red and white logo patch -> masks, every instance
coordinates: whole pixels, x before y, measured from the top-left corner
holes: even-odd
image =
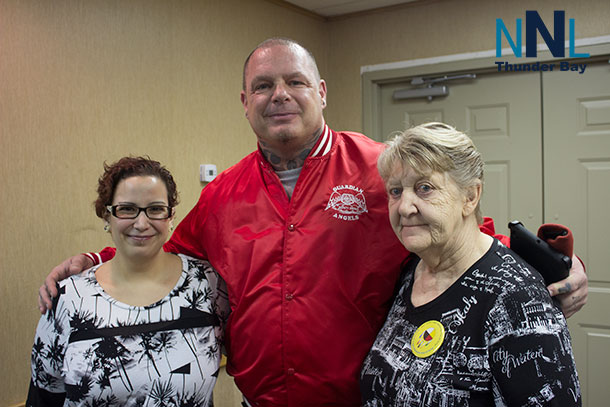
[[[366,201],[362,189],[352,185],[340,185],[333,188],[333,192],[330,197],[327,205],[324,211],[331,209],[334,211],[333,217],[339,219],[349,221],[358,220],[361,214],[367,212]]]

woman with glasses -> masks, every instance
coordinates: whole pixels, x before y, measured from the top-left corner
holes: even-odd
[[[27,406],[52,406],[119,405],[123,406],[166,405],[212,406],[212,392],[220,363],[223,326],[230,310],[224,283],[207,262],[181,255],[166,253],[162,248],[170,233],[177,197],[176,186],[170,172],[155,161],[141,157],[125,157],[106,168],[98,183],[98,197],[95,203],[96,214],[104,221],[104,230],[110,234],[116,248],[116,256],[111,260],[62,281],[51,312],[41,317],[36,333],[32,354],[32,375]]]

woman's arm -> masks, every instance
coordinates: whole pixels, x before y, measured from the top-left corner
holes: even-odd
[[[26,403],[26,407],[60,407],[64,405],[66,395],[64,391],[64,393],[54,393],[50,392],[38,387],[31,381],[28,393],[28,397]]]
[[[572,267],[567,278],[564,279],[548,286],[548,290],[551,296],[556,296],[560,304],[562,310],[565,316],[569,317],[578,311],[586,304],[588,292],[588,280],[585,271],[584,265],[577,256],[573,256],[571,252],[567,256],[572,256]],[[496,234],[493,218],[484,217],[483,222],[479,227],[482,232],[494,237],[503,243],[505,246],[510,247],[510,238],[503,235]],[[562,249],[547,240],[548,243],[557,250]]]
[[[545,406],[581,406],[580,387],[572,352],[568,328],[563,314],[552,302],[547,292],[540,286],[527,286],[515,292],[499,296],[487,319],[486,324],[490,331],[488,352],[495,398],[501,398],[503,403],[508,406],[538,405]]]
[[[69,322],[62,318],[57,317],[57,310],[63,309],[61,296],[54,298],[51,310],[41,317],[37,326],[31,358],[31,378],[26,407],[46,407],[63,406],[66,395],[62,373],[62,367],[69,336]]]

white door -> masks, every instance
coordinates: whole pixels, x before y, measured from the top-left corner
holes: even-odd
[[[568,320],[584,399],[584,406],[594,407],[610,405],[610,380],[608,374],[610,363],[610,245],[608,237],[610,230],[610,65],[607,60],[600,64],[590,64],[582,75],[559,72],[545,72],[542,82],[543,88],[545,203],[545,221],[569,225],[575,236],[575,251],[585,261],[589,282],[589,294],[587,307]]]
[[[517,218],[531,228],[537,228],[543,220],[542,188],[542,154],[540,76],[536,73],[496,74],[478,73],[476,79],[447,82],[450,95],[430,101],[423,99],[393,100],[393,91],[411,86],[409,81],[381,85],[380,93],[381,115],[379,134],[386,140],[393,132],[431,120],[446,122],[467,133],[473,140],[485,160],[485,183],[482,204],[483,215],[493,217],[498,233],[508,234],[507,223]]]

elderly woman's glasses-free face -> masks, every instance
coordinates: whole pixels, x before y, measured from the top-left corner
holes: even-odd
[[[133,219],[137,218],[142,210],[150,220],[159,220],[168,219],[171,215],[171,207],[163,205],[154,205],[144,208],[133,205],[110,205],[105,208],[115,217],[121,219]]]

